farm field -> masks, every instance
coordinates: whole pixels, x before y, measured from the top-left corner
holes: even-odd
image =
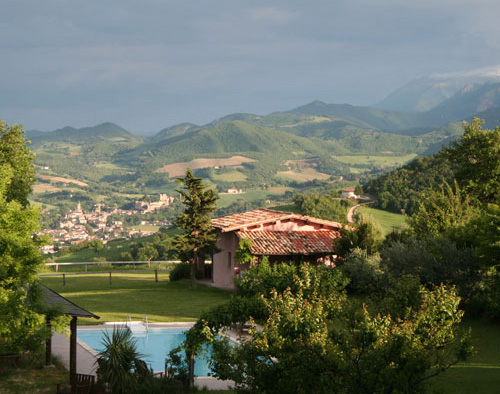
[[[36,194],[40,194],[48,192],[57,192],[63,190],[60,188],[56,187],[49,183],[36,182],[33,186],[33,193]]]
[[[214,174],[212,178],[216,181],[229,182],[241,182],[246,180],[247,176],[244,174],[238,171],[229,171],[231,172],[227,172],[219,174]]]
[[[345,155],[333,156],[334,159],[343,163],[348,164],[370,165],[381,166],[401,166],[415,158],[418,154],[413,153],[399,156],[389,155],[378,156],[372,155]]]
[[[229,158],[201,158],[192,160],[188,162],[176,163],[166,165],[154,171],[159,173],[164,172],[168,172],[170,177],[182,176],[185,175],[187,168],[191,168],[193,170],[200,168],[234,166],[249,162],[254,162],[255,160],[247,157],[241,156],[233,156]]]
[[[310,181],[315,179],[326,180],[330,178],[330,175],[322,173],[311,167],[307,167],[299,171],[292,170],[282,171],[277,172],[278,176],[286,178],[297,181],[305,182]]]
[[[222,208],[226,207],[239,200],[242,199],[246,201],[252,201],[260,199],[266,199],[270,194],[270,192],[266,190],[248,190],[241,194],[219,194],[219,199],[217,203],[218,208]]]
[[[405,216],[401,214],[397,214],[378,209],[372,208],[365,206],[360,206],[356,211],[357,214],[366,214],[372,216],[375,221],[380,225],[382,230],[385,235],[391,232],[395,228],[400,228],[405,226]]]
[[[37,175],[38,178],[45,180],[47,180],[53,183],[61,182],[64,183],[71,183],[75,184],[79,186],[84,186],[84,187],[88,186],[88,184],[74,179],[66,178],[57,176],[45,175]]]
[[[109,273],[66,276],[66,286],[63,286],[62,276],[52,277],[42,277],[41,282],[78,305],[100,316],[100,320],[80,318],[78,324],[101,324],[107,321],[124,321],[129,314],[133,320],[142,320],[145,314],[150,322],[186,322],[195,321],[204,310],[225,301],[229,298],[230,292],[204,286],[191,287],[187,281],[169,282],[168,271],[159,271],[159,283],[155,282],[154,272],[142,273],[129,273],[113,272],[111,286],[109,282]]]

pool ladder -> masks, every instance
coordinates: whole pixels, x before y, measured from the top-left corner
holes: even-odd
[[[146,315],[144,315],[144,319],[141,321],[132,321],[131,316],[127,315],[126,327],[131,331],[134,333],[147,333],[149,330],[149,324],[148,319]]]

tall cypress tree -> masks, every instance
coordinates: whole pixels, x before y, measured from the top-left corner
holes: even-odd
[[[176,190],[180,195],[185,208],[183,213],[177,218],[175,223],[177,227],[185,231],[181,234],[177,235],[174,240],[174,243],[179,259],[190,264],[190,275],[191,285],[195,284],[197,262],[202,258],[206,257],[214,248],[217,241],[217,235],[215,230],[211,225],[210,215],[215,211],[218,197],[215,191],[202,182],[202,178],[196,178],[190,169],[187,169],[186,174],[184,178],[177,178],[176,182],[182,185],[181,190]]]

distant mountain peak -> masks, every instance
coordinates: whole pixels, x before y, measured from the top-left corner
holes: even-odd
[[[457,94],[465,90],[473,90],[482,85],[500,82],[500,64],[488,67],[464,71],[445,73],[436,73],[416,79],[399,88],[390,94],[375,106],[382,109],[413,112],[421,112],[431,110]]]

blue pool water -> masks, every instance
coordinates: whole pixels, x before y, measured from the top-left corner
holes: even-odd
[[[164,371],[165,359],[168,355],[169,351],[183,343],[185,339],[185,334],[186,328],[151,328],[147,334],[143,333],[134,334],[134,337],[137,341],[137,351],[143,355],[143,360],[155,371]],[[103,349],[102,342],[105,330],[101,329],[85,329],[78,330],[78,339],[84,342],[90,347],[98,352]],[[202,356],[196,358],[195,365],[195,375],[200,376],[206,376],[210,374],[208,363],[206,358]]]

